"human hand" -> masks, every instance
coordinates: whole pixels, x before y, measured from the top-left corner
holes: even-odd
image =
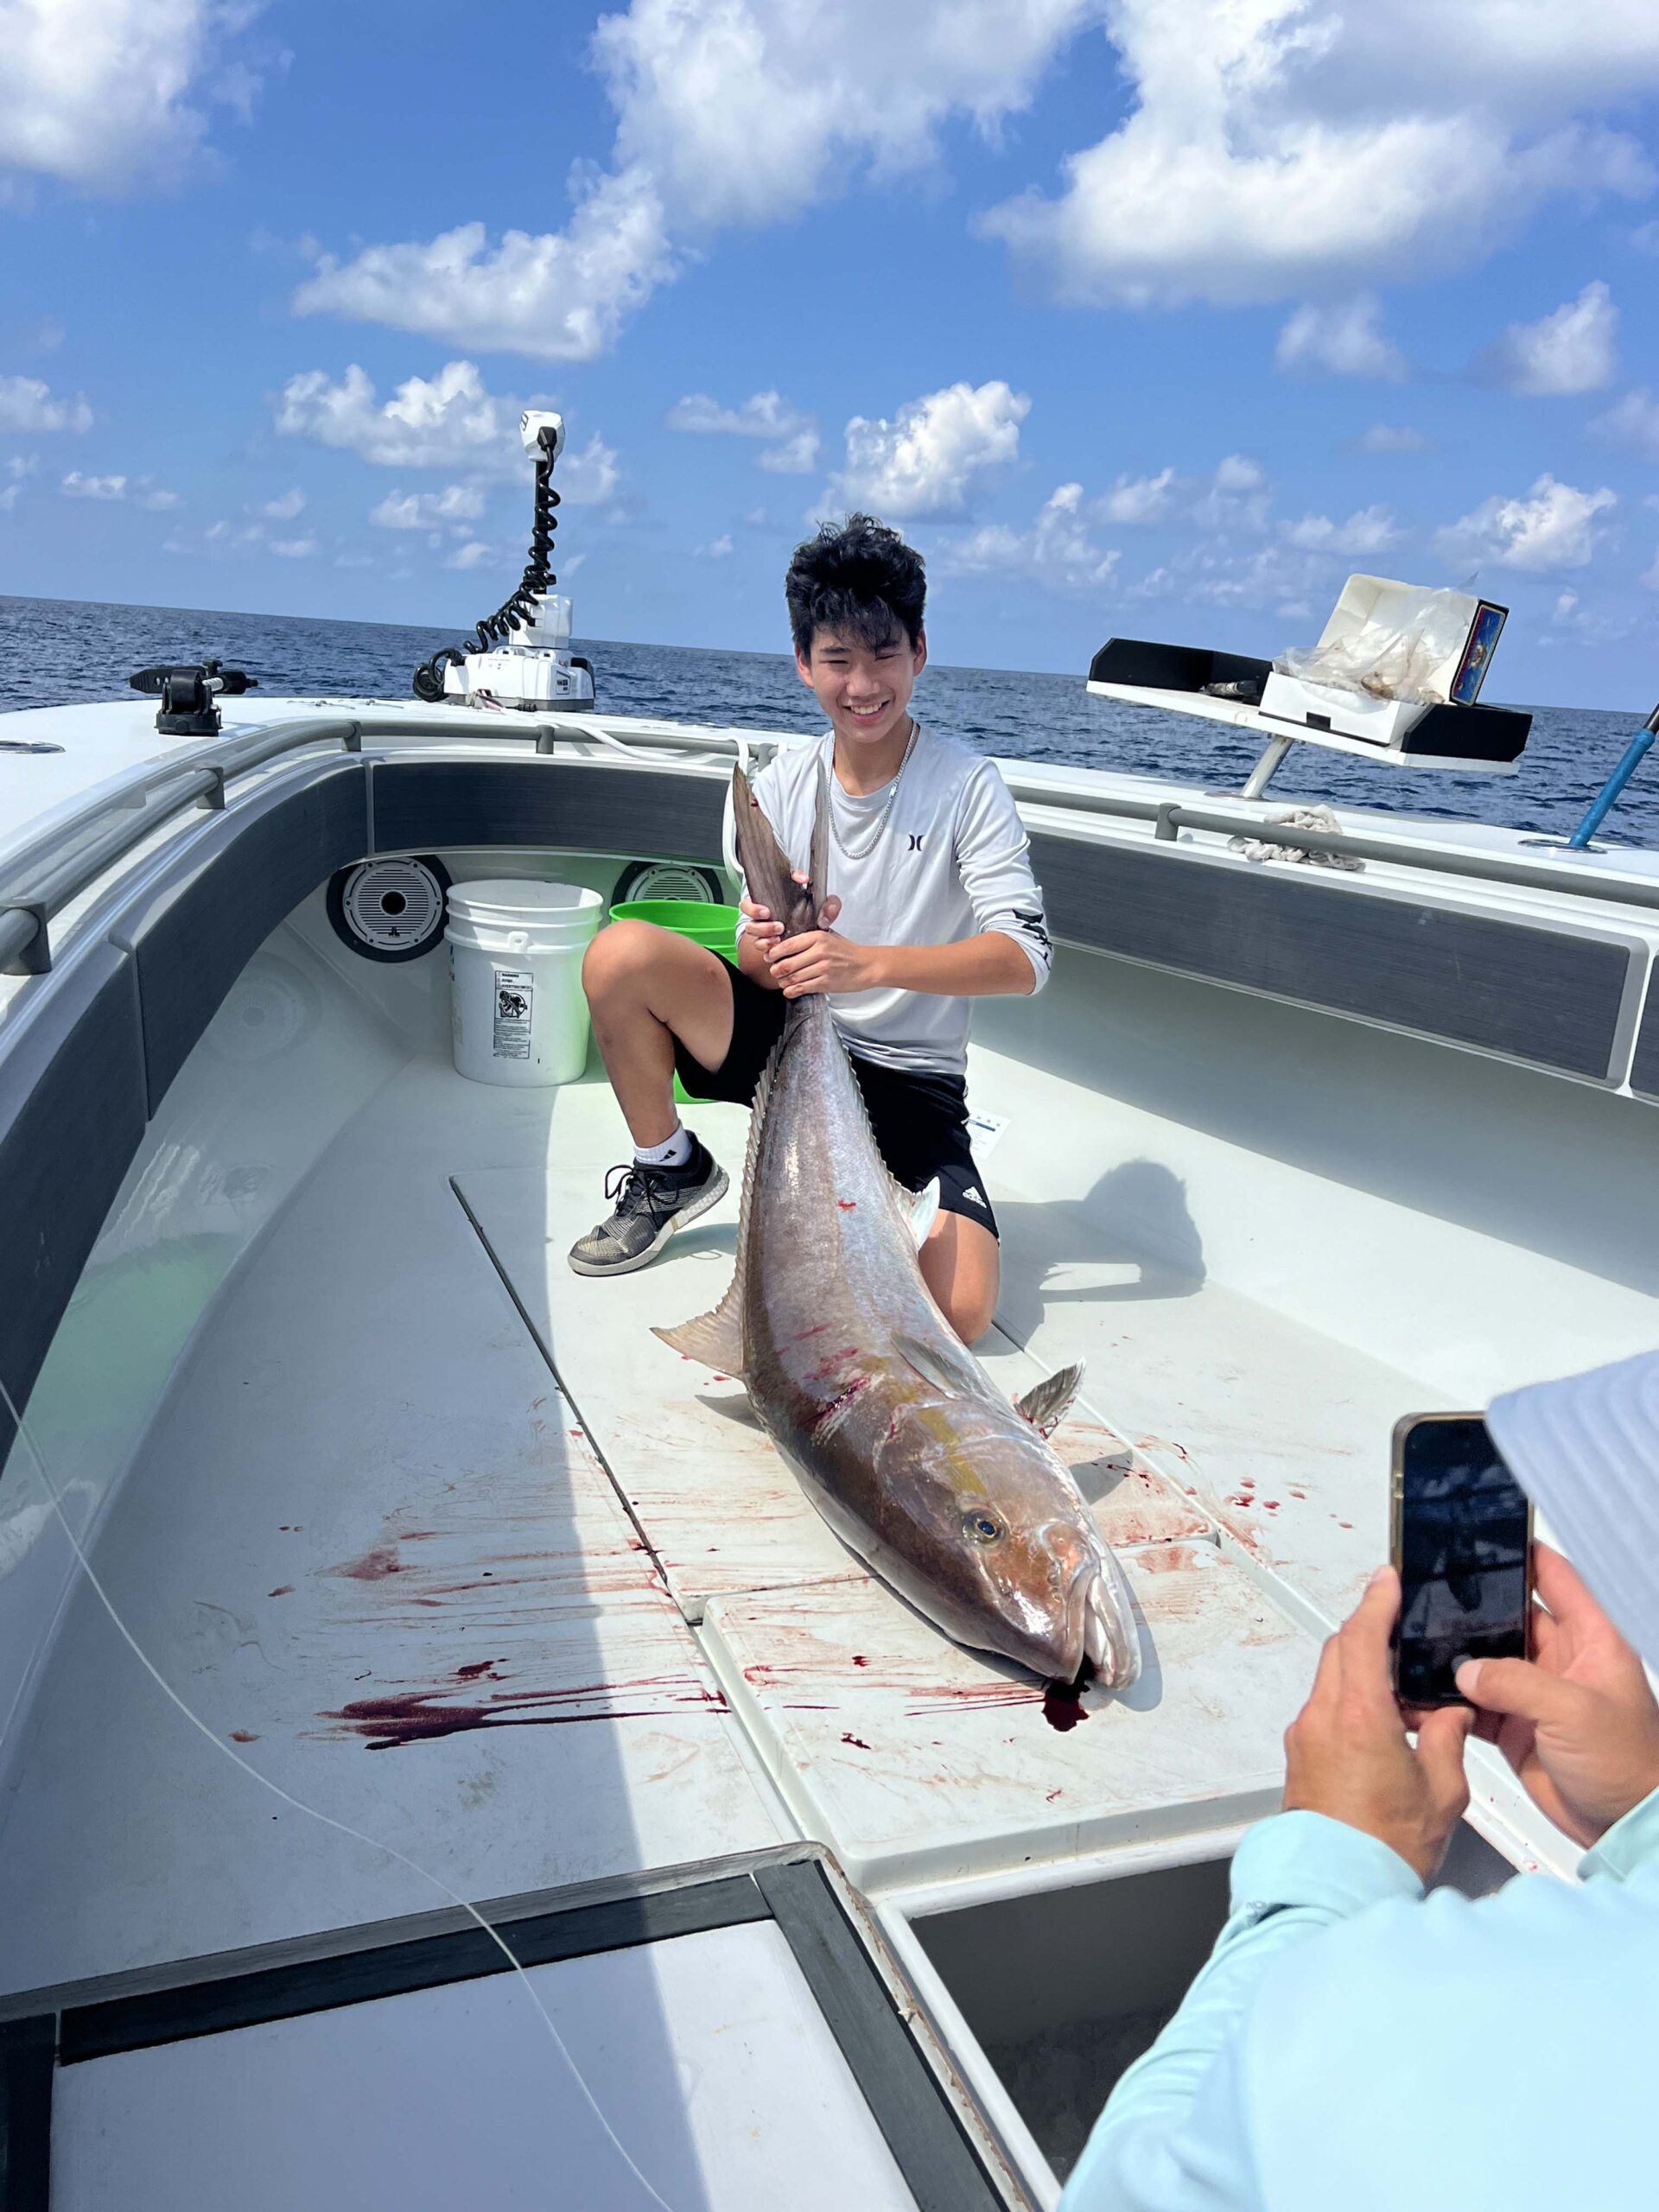
[[[1549,1546],[1536,1542],[1533,1560],[1538,1599],[1532,1620],[1534,1659],[1467,1660],[1457,1671],[1458,1688],[1478,1709],[1477,1732],[1499,1748],[1533,1801],[1557,1828],[1586,1848],[1659,1784],[1659,1707],[1637,1652],[1619,1635],[1569,1563]]]
[[[1387,1567],[1376,1573],[1353,1615],[1325,1644],[1309,1700],[1287,1732],[1284,1808],[1317,1811],[1380,1840],[1409,1864],[1426,1884],[1436,1874],[1470,1796],[1463,1769],[1464,1747],[1474,1717],[1465,1707],[1448,1707],[1420,1715],[1414,1751],[1391,1684],[1389,1637],[1400,1605],[1400,1584],[1395,1570]]]
[[[740,911],[750,925],[747,932],[763,950],[782,938],[784,925],[772,916],[771,910],[743,895],[739,899]],[[841,900],[831,893],[823,900],[820,912],[820,921],[825,928],[833,924],[841,911]],[[794,871],[794,880],[804,886],[808,882],[804,871]]]
[[[871,988],[876,982],[875,948],[861,945],[826,927],[790,938],[786,944],[769,946],[763,954],[783,995],[789,999],[818,992],[856,992]],[[824,912],[830,919],[839,909],[838,901],[826,899]]]

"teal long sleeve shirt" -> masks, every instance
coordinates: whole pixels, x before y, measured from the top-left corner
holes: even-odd
[[[1245,1836],[1232,1863],[1230,1916],[1211,1958],[1162,2036],[1117,2083],[1065,2192],[1060,2212],[1547,2212],[1582,2205],[1609,2212],[1659,2202],[1659,1790],[1621,1820],[1581,1861],[1579,1888],[1544,1875],[1519,1876],[1478,1902],[1444,1889],[1427,1897],[1413,1869],[1378,1840],[1320,1815],[1290,1811],[1261,1823]]]

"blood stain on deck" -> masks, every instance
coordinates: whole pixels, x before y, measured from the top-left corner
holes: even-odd
[[[444,1689],[407,1690],[385,1696],[352,1700],[318,1717],[336,1725],[332,1733],[361,1738],[371,1751],[400,1747],[465,1732],[512,1726],[543,1726],[639,1719],[661,1719],[690,1709],[713,1713],[724,1713],[727,1702],[720,1690],[678,1676],[609,1684],[601,1682],[519,1693],[498,1691],[486,1702],[448,1701]]]

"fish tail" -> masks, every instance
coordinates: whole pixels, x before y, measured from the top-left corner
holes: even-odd
[[[748,898],[783,924],[785,937],[805,933],[817,929],[820,888],[818,879],[825,861],[819,850],[821,842],[827,844],[827,792],[820,785],[818,823],[815,827],[810,879],[805,887],[796,881],[792,864],[782,848],[769,821],[753,795],[741,767],[734,769],[732,790],[735,841]]]

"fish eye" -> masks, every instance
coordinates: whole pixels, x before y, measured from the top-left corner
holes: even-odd
[[[989,1545],[1001,1540],[1006,1533],[1006,1526],[995,1514],[985,1509],[974,1509],[963,1516],[964,1531],[972,1541],[982,1545]]]

